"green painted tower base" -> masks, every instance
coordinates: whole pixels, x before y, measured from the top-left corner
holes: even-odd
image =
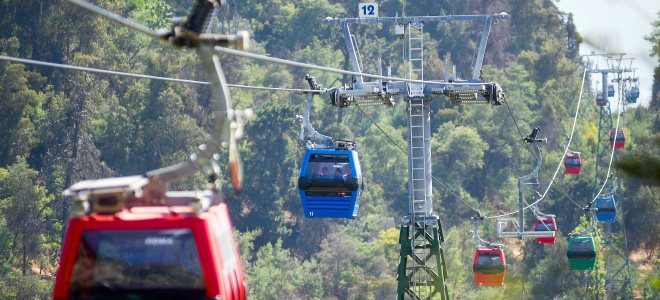
[[[403,300],[406,294],[412,299],[418,300],[425,299],[430,299],[439,293],[442,300],[449,300],[448,290],[446,285],[447,273],[444,254],[441,244],[444,240],[441,223],[437,217],[433,218],[426,218],[421,222],[415,222],[412,224],[404,218],[404,222],[401,226],[399,242],[401,248],[397,279],[398,283],[397,290],[397,300]]]

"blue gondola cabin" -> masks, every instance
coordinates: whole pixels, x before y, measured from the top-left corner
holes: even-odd
[[[307,149],[305,154],[298,182],[299,190],[305,217],[310,218],[357,218],[360,198],[363,187],[361,170],[357,150],[329,150]]]
[[[615,90],[613,85],[609,85],[608,88],[608,97],[614,97]]]
[[[473,266],[473,270],[476,284],[478,286],[502,286],[506,270],[506,263],[504,253],[502,249],[479,248],[476,253]]]
[[[580,174],[581,166],[582,166],[581,161],[581,157],[579,153],[571,153],[566,155],[564,163],[566,174]]]
[[[598,197],[596,201],[596,206],[597,210],[596,214],[598,221],[614,221],[616,214],[616,204],[613,196],[605,196],[603,197]]]
[[[625,144],[625,135],[624,130],[613,130],[611,131],[610,140],[610,144],[612,148],[624,148]]]
[[[544,218],[542,219],[537,219],[535,227],[535,231],[556,231],[556,222],[554,218]],[[538,244],[542,244],[546,243],[553,244],[555,243],[556,237],[546,237],[544,238],[536,238],[537,245]]]
[[[596,101],[598,106],[605,106],[607,103],[609,101],[605,98],[603,96],[601,92],[598,92],[596,96]]]

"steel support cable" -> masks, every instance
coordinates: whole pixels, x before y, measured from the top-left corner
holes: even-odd
[[[20,63],[30,64],[50,67],[67,69],[113,75],[124,76],[143,79],[147,79],[167,81],[181,83],[208,85],[210,82],[193,80],[172,78],[134,73],[115,71],[71,65],[54,63],[6,56],[0,55],[0,60],[10,61]],[[299,89],[283,88],[269,87],[251,86],[231,84],[226,84],[230,87],[237,88],[262,90],[283,91],[306,93],[318,93],[318,90]]]
[[[524,137],[520,129],[507,101],[504,101],[504,102],[513,121],[521,138],[521,139],[530,153],[536,158],[536,154],[532,152],[528,145],[523,141]],[[566,197],[579,207],[582,208],[582,206],[570,197],[561,186],[558,186],[558,187]],[[541,166],[547,176],[551,178],[551,182],[554,182],[554,179],[549,173],[543,164],[541,164]],[[531,207],[529,206],[524,209]]]
[[[222,47],[215,47],[215,51],[226,54],[268,62],[297,67],[317,70],[353,76],[360,76],[369,78],[405,82],[431,84],[440,84],[448,86],[482,86],[487,84],[491,84],[491,82],[485,83],[477,83],[465,82],[461,83],[451,82],[444,82],[424,80],[417,80],[392,77],[356,72],[321,66],[282,59],[233,49]]]
[[[504,102],[506,106],[510,116],[514,123],[519,135],[523,141],[527,150],[537,159],[536,155],[529,147],[524,141],[524,137],[508,103],[505,98]],[[531,204],[523,208],[528,209],[543,199],[550,188],[551,184],[555,182],[555,177],[561,165],[562,160],[555,173],[555,176],[551,176],[543,164],[541,165],[546,175],[552,180],[545,192],[542,198]],[[577,206],[580,208],[584,208],[574,200],[566,193],[564,189],[559,186],[558,187],[567,198]],[[487,219],[504,217],[519,213],[519,209],[518,211],[508,213],[495,216],[486,217]],[[579,109],[580,100],[578,100],[578,105],[575,116],[573,130],[574,130]],[[583,76],[583,82],[582,86],[583,88],[584,80],[586,75],[586,71]],[[578,97],[581,99],[582,87],[580,93]],[[571,138],[572,138],[573,133],[572,131]],[[567,154],[565,150],[564,155]]]
[[[551,180],[542,196],[533,203],[529,204],[525,201],[528,206],[524,208],[527,209],[537,204],[545,198],[551,187],[560,169],[565,157],[566,156],[571,142],[574,135],[574,131],[575,129],[582,97],[581,97],[583,92],[587,69],[585,68],[583,75],[580,92],[578,96],[578,100],[574,117],[573,125],[571,131],[568,142],[565,149],[561,159],[559,162],[555,172],[551,179]],[[496,217],[502,217],[517,213],[518,211],[498,216]],[[520,130],[516,122],[516,124],[520,134]],[[577,203],[574,201],[575,205]],[[510,108],[509,111],[511,113]],[[574,200],[570,198],[570,196],[569,199]],[[508,109],[508,102],[507,107]],[[514,121],[515,124],[515,118]]]
[[[266,56],[218,46],[214,48],[216,52],[249,58],[297,67],[313,69],[348,75],[359,76],[370,78],[401,81],[420,83],[437,84],[438,82],[398,78],[355,72],[320,66],[281,59]],[[139,31],[152,37],[159,39],[165,38],[167,34],[152,30],[143,25],[136,23],[114,13],[105,10],[87,2],[79,0],[70,0],[68,1],[90,11],[107,18],[120,24]],[[488,83],[453,83],[445,82],[444,85],[462,85],[464,86],[490,84]]]
[[[386,135],[389,140],[401,150],[404,154],[408,155],[408,152],[404,149],[386,132],[358,105],[356,105],[361,112],[384,134]],[[444,188],[451,194],[459,200],[468,207],[479,214],[481,213],[480,210],[476,209],[470,205],[466,202],[450,189],[440,181],[434,176],[432,176],[433,181],[434,180]]]
[[[616,141],[618,133],[618,129],[620,120],[621,112],[617,112],[617,121],[615,129],[615,133],[613,137],[614,144],[612,144],[612,150],[607,172],[607,175],[599,191],[595,196],[589,203],[589,206],[595,202],[602,192],[610,177],[610,173],[614,155],[616,148],[613,146],[617,143]],[[623,111],[623,99],[621,94],[622,92],[622,84],[619,84],[618,102],[618,106],[621,111]],[[611,111],[610,114],[611,117]]]
[[[168,81],[173,82],[184,83],[208,85],[209,83],[205,81],[200,81],[184,79],[180,79],[157,76],[124,72],[77,66],[73,65],[61,64],[6,56],[0,55],[0,60],[51,67],[99,73],[137,78]],[[264,90],[303,92],[318,92],[318,90],[294,89],[285,88],[263,87],[228,84],[229,87]],[[371,121],[375,125],[402,151],[407,155],[407,151],[400,146],[372,119],[358,105],[358,107]],[[451,190],[436,178],[434,176],[433,179],[447,190],[454,196],[474,211],[479,211],[468,204]]]

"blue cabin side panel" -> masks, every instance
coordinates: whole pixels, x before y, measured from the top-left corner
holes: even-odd
[[[616,216],[616,204],[613,198],[598,198],[596,204],[596,206],[599,210],[596,214],[598,221],[614,221]],[[603,203],[607,200],[608,203],[610,200],[614,208],[614,211],[611,211],[601,212]]]
[[[352,150],[325,150],[307,149],[304,158],[301,168],[300,177],[309,176],[308,168],[310,168],[310,159],[314,154],[341,155],[347,155],[350,166],[351,176],[356,178],[359,185],[358,189],[353,191],[342,188],[325,188],[317,189],[311,188],[304,190],[299,188],[300,195],[305,217],[310,218],[353,218],[357,217],[359,207],[359,203],[355,203],[360,199],[362,188],[362,175],[357,152]],[[318,178],[315,180],[323,180]]]

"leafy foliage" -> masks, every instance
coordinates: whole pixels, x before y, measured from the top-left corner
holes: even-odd
[[[0,61],[0,254],[0,299],[43,299],[48,297],[71,204],[60,195],[62,190],[81,179],[138,174],[186,159],[211,128],[213,104],[207,87],[75,72]],[[303,219],[296,183],[303,151],[297,140],[299,124],[294,115],[301,113],[304,97],[292,93],[231,89],[235,108],[254,107],[257,116],[246,125],[246,136],[240,144],[246,178],[244,193],[229,203],[253,299],[391,299],[397,291],[398,223],[408,210],[407,156],[354,106],[343,110],[328,106],[324,95],[315,99],[311,122],[321,132],[340,139],[357,140],[366,186],[358,220]],[[406,15],[478,14],[508,12],[513,18],[492,26],[482,76],[498,83],[506,90],[507,100],[523,133],[538,125],[550,142],[543,147],[546,168],[551,169],[560,159],[581,84],[578,53],[581,40],[571,16],[557,10],[552,1],[537,0],[453,1],[420,1],[406,5]],[[177,50],[61,2],[0,0],[0,54],[159,76],[204,80],[195,53]],[[441,186],[435,186],[434,209],[444,223],[450,292],[458,299],[509,299],[520,294],[522,288],[540,299],[573,299],[603,296],[603,261],[590,277],[569,270],[565,254],[566,233],[586,224],[581,208],[572,204],[557,188],[552,189],[542,204],[544,211],[558,215],[559,236],[555,245],[507,242],[508,270],[504,288],[475,288],[471,266],[474,253],[470,232],[474,212]],[[525,148],[505,107],[455,106],[441,100],[432,102],[432,174],[470,205],[489,215],[507,213],[517,201],[517,178],[531,170],[535,161]],[[330,67],[350,69],[340,27],[321,24],[323,17],[353,17],[356,3],[348,1],[310,0],[228,1],[211,21],[208,29],[225,34],[247,29],[253,36],[251,51]],[[626,219],[630,252],[644,254],[632,264],[636,288],[647,299],[658,298],[660,225],[658,221],[657,150],[651,147],[660,128],[660,68],[656,68],[653,97],[649,107],[628,111],[625,157],[620,167],[648,180],[622,175],[624,206],[631,217]],[[445,64],[457,65],[455,77],[468,77],[482,21],[425,23],[425,79],[444,79]],[[313,74],[324,87],[340,86],[351,78],[224,56],[222,60],[229,83],[306,89],[305,73]],[[598,137],[594,99],[584,99],[572,148],[583,153],[583,176],[558,175],[556,183],[578,202],[586,204],[592,196],[593,180],[588,170],[594,170]],[[390,25],[352,25],[364,72],[377,73],[379,56],[397,77],[406,69],[401,52],[405,40],[399,40]],[[169,26],[169,17],[185,14],[191,1],[153,0],[97,1],[99,5],[155,29]],[[404,146],[407,133],[405,103],[399,103],[395,108],[363,108],[397,144]],[[400,9],[400,1],[381,1],[381,15],[394,16]],[[200,189],[205,181],[199,176],[177,184],[176,188]],[[658,54],[659,20],[647,39],[654,44],[651,53]],[[486,223],[482,229],[484,238],[494,240],[494,224]],[[541,173],[541,188],[549,184],[549,177]],[[584,294],[588,279],[592,288]]]

